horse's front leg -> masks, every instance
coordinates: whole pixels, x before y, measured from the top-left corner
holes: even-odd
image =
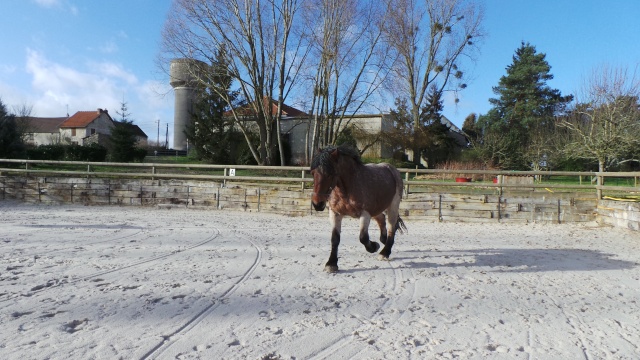
[[[370,241],[368,230],[371,218],[370,214],[366,212],[363,212],[360,218],[360,242],[364,245],[366,250],[370,253],[377,252],[380,247],[379,243]]]
[[[329,259],[326,264],[324,270],[325,272],[333,273],[338,271],[338,248],[340,241],[342,215],[336,213],[329,208],[329,213],[330,221],[332,225],[331,246],[331,251]]]

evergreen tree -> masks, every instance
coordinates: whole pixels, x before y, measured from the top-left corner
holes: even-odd
[[[22,158],[25,154],[25,146],[14,115],[8,112],[5,105],[0,98],[0,158]]]
[[[487,146],[496,148],[496,144],[491,144],[487,141],[499,142],[500,151],[491,151],[493,158],[487,160],[494,165],[502,168],[519,169],[532,167],[531,160],[524,155],[531,142],[532,134],[542,131],[547,131],[553,128],[555,115],[566,107],[573,97],[569,96],[562,96],[559,90],[551,88],[545,83],[553,78],[545,54],[536,52],[535,46],[523,42],[513,57],[513,63],[506,68],[507,74],[501,77],[498,86],[494,87],[493,91],[498,97],[489,100],[493,107],[487,114],[479,117],[478,124],[482,139],[478,146]]]
[[[114,127],[112,128],[110,140],[111,150],[111,157],[113,161],[120,162],[130,162],[136,157],[136,145],[137,139],[133,127],[133,120],[130,119],[130,113],[128,113],[127,102],[122,101],[120,111],[115,113],[120,116],[120,121],[114,121]]]
[[[450,159],[456,154],[455,148],[456,148],[454,139],[449,136],[449,127],[442,123],[442,117],[443,103],[441,99],[442,94],[435,85],[431,87],[427,96],[427,106],[423,109],[422,120],[422,142],[420,146],[422,157],[426,159],[430,168],[434,168],[437,164]]]
[[[468,137],[469,141],[473,143],[477,140],[479,135],[476,122],[477,120],[477,115],[474,113],[470,113],[465,119],[462,126],[462,130],[467,137]]]
[[[398,98],[395,102],[396,108],[389,111],[394,120],[394,130],[385,134],[386,142],[393,146],[394,150],[418,149],[419,153],[414,159],[419,156],[427,160],[428,166],[432,168],[439,163],[450,159],[457,154],[455,140],[449,136],[449,127],[442,123],[442,117],[443,103],[441,99],[441,93],[435,85],[430,88],[426,101],[426,105],[422,109],[420,116],[420,121],[417,127],[413,121],[407,100]]]
[[[233,162],[232,154],[234,146],[243,141],[233,129],[233,118],[224,115],[227,109],[227,101],[221,97],[219,93],[227,93],[232,101],[238,96],[230,91],[231,81],[223,49],[217,54],[217,62],[210,66],[206,84],[199,93],[194,105],[192,116],[192,121],[185,130],[186,137],[193,146],[193,152],[198,159],[215,164],[229,164]]]

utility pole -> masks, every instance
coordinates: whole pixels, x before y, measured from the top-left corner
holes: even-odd
[[[160,147],[160,143],[159,134],[160,128],[159,123],[160,125],[160,120],[158,119],[156,120],[157,124],[157,142],[156,146],[159,147]]]
[[[164,148],[167,149],[168,149],[168,122],[166,127],[165,143]]]

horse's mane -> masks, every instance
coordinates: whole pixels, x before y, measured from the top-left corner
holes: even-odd
[[[349,157],[353,159],[357,164],[362,165],[362,160],[358,150],[348,145],[342,145],[338,146],[330,145],[318,151],[314,156],[312,160],[311,166],[311,170],[316,169],[316,168],[322,173],[332,174],[331,175],[335,174],[335,169],[331,161],[331,153],[337,150],[340,155],[344,155]]]

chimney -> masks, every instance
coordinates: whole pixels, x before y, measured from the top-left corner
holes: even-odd
[[[97,113],[98,115],[102,113],[104,111],[100,108],[97,108]]]

